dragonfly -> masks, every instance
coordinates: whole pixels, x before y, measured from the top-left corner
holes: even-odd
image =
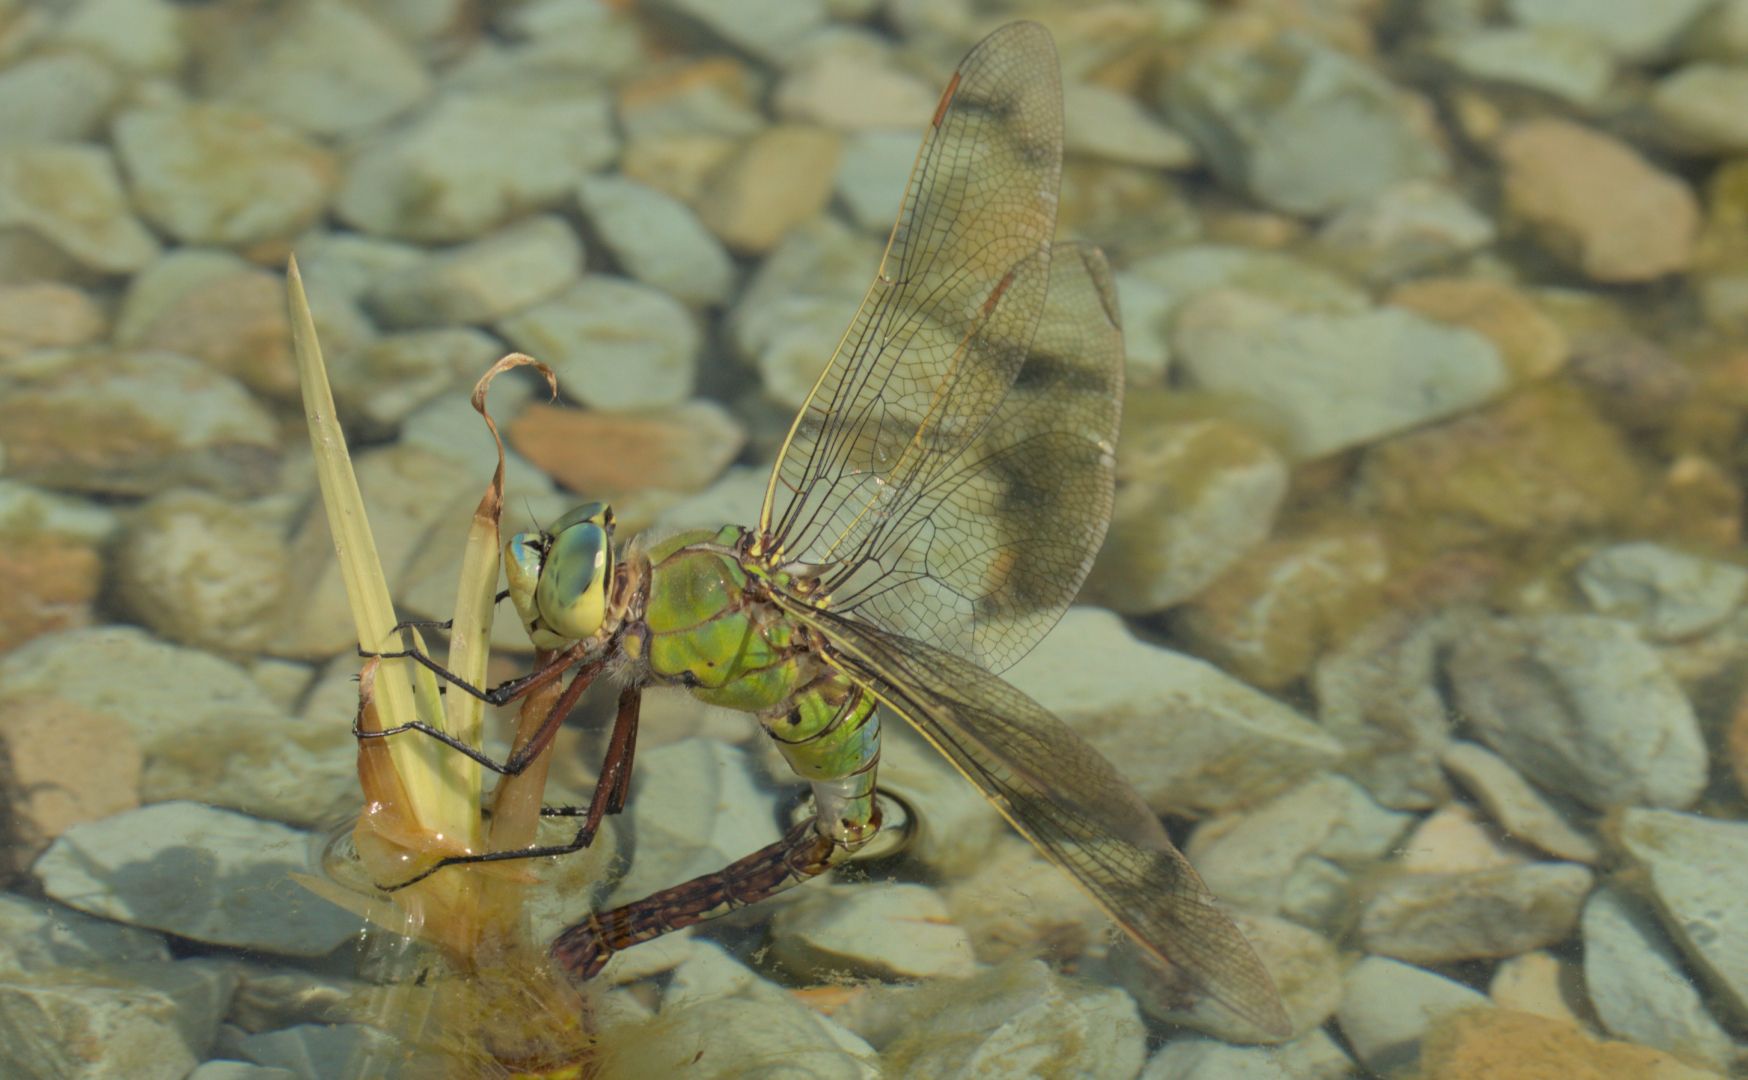
[[[562,845],[448,857],[430,867],[578,851],[626,800],[643,689],[680,686],[705,702],[752,714],[813,794],[813,813],[772,844],[722,869],[582,920],[556,936],[550,955],[576,979],[593,977],[617,951],[750,904],[831,870],[864,848],[883,825],[876,790],[883,707],[922,735],[1034,846],[1083,886],[1187,1001],[1210,1000],[1274,1036],[1289,1027],[1271,976],[1152,812],[1116,768],[1063,721],[997,676],[1050,630],[1077,593],[1110,522],[1124,347],[1110,272],[1099,250],[1054,241],[1064,133],[1059,65],[1049,32],[1025,21],[999,29],[971,49],[951,77],[927,128],[879,269],[850,325],[782,441],[755,524],[617,545],[611,506],[588,502],[547,527],[515,534],[504,547],[508,595],[543,658],[531,674],[479,695],[499,704],[575,671],[540,732],[503,763],[451,742],[495,771],[517,773],[539,754],[588,685],[605,671],[624,685],[599,780],[575,840]]]

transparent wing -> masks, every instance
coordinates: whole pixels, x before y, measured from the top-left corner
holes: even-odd
[[[1106,759],[1046,709],[993,675],[942,650],[842,618],[787,596],[777,601],[795,617],[819,631],[829,640],[831,662],[901,715],[976,784],[1015,828],[1076,880],[1146,952],[1165,964],[1171,977],[1196,1000],[1211,999],[1268,1034],[1285,1035],[1289,1025],[1274,984],[1249,945],[1141,799]]]
[[[1109,519],[1110,461],[1120,389],[1121,341],[1109,277],[1097,252],[1051,253],[1062,138],[1059,74],[1050,35],[1036,24],[1018,23],[999,30],[972,50],[953,77],[924,140],[882,267],[835,355],[798,414],[772,475],[760,521],[766,549],[787,560],[821,566],[837,607],[999,669],[1018,658],[1055,620],[1077,589]]]
[[[1098,250],[1058,245],[1052,260],[1049,294],[1043,318],[1020,374],[983,434],[948,467],[907,488],[890,516],[866,540],[854,559],[829,572],[823,583],[832,609],[902,635],[919,639],[998,671],[1013,664],[1052,627],[1077,593],[1106,532],[1111,512],[1115,442],[1121,408],[1123,347],[1108,270]]]

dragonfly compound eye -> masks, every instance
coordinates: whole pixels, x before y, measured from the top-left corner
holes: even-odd
[[[517,532],[505,545],[503,559],[509,594],[523,625],[540,648],[557,648],[563,643],[540,628],[543,624],[536,605],[535,596],[542,564],[546,558],[547,538],[542,532]],[[552,640],[542,640],[543,634]]]
[[[599,516],[583,520],[562,522],[552,535],[544,560],[540,564],[534,590],[535,607],[544,628],[569,642],[592,636],[605,619],[608,583],[612,572],[612,557],[608,527]]]

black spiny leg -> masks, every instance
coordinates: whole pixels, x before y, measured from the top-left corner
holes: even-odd
[[[591,844],[604,816],[622,812],[627,799],[636,742],[641,702],[641,686],[630,685],[621,692],[616,720],[589,807],[582,809],[571,807],[543,809],[542,816],[582,816],[585,820],[569,843],[466,855],[444,857],[414,877],[383,889],[390,892],[412,885],[447,866],[566,855],[586,848]],[[538,733],[524,745],[525,758],[523,767],[549,743],[558,725],[549,718]],[[583,679],[581,673],[556,705],[552,714],[562,718],[575,700],[572,692]]]
[[[364,730],[356,716],[351,730],[358,739],[377,739],[407,732],[418,732],[433,738],[495,773],[511,776],[519,775],[551,742],[564,719],[605,664],[604,658],[597,657],[584,663],[575,677],[556,702],[534,735],[501,764],[480,750],[422,721],[413,721],[375,731]],[[513,681],[527,684],[516,697],[527,693],[560,677],[574,661],[572,654],[578,647],[556,655],[531,675]],[[400,654],[368,654],[390,659]]]
[[[391,632],[398,632],[409,629],[422,629],[446,631],[452,629],[454,620],[437,620],[426,619],[422,620],[406,620],[399,622],[391,628]],[[497,593],[493,601],[494,607],[510,596],[509,590],[505,589]]]
[[[581,659],[592,642],[584,640],[552,654],[532,672],[487,689],[482,689],[465,680],[418,648],[376,652],[357,646],[358,655],[363,658],[408,659],[425,668],[443,681],[492,706],[502,706],[518,699],[548,683],[567,667]],[[448,630],[454,625],[452,620],[409,620],[396,624],[392,632],[420,628]],[[507,590],[499,593],[494,602],[503,600],[508,594]]]

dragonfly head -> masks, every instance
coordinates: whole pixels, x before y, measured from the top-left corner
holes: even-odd
[[[595,635],[605,620],[614,566],[612,544],[614,517],[607,503],[590,502],[573,509],[546,530],[516,533],[506,544],[504,555],[510,597],[537,648],[556,649]]]

